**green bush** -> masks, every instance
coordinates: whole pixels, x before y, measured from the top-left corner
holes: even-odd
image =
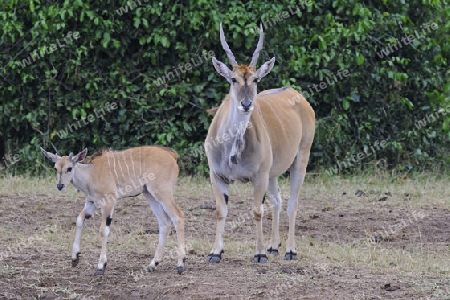
[[[259,1],[248,1],[244,4],[237,1],[109,1],[31,1],[5,0],[0,6],[0,32],[2,48],[0,55],[0,129],[4,133],[10,154],[20,154],[20,161],[14,164],[15,172],[40,173],[46,164],[38,149],[40,145],[52,150],[52,143],[63,155],[89,147],[90,153],[103,146],[121,149],[146,144],[157,144],[173,147],[180,155],[180,165],[184,173],[204,174],[208,172],[202,145],[211,119],[205,110],[219,104],[228,91],[228,84],[215,73],[210,61],[211,52],[224,62],[228,62],[219,41],[219,23],[223,21],[226,37],[239,63],[249,63],[257,41],[257,26],[263,21],[265,30],[265,44],[259,62],[276,57],[276,67],[259,85],[259,90],[289,85],[310,95],[308,99],[314,107],[318,121],[310,168],[329,167],[379,140],[387,140],[388,144],[378,156],[386,158],[391,168],[408,169],[448,161],[449,118],[447,114],[419,129],[414,124],[449,104],[450,87],[449,56],[450,8],[438,0],[379,2],[333,0],[319,1],[279,1],[275,4]],[[395,48],[403,37],[424,29],[421,25],[435,23],[436,27],[408,45]],[[338,81],[316,93],[321,82],[332,82],[335,75]],[[336,73],[348,70],[349,76],[340,78]],[[386,56],[382,51],[390,48],[395,49]],[[186,72],[173,70],[181,64]],[[191,70],[186,70],[186,63],[192,63]]]

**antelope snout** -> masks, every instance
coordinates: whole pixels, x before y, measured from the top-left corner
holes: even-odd
[[[252,103],[253,102],[247,101],[243,101],[242,103],[241,101],[241,105],[242,109],[246,112],[250,112],[249,111],[253,110]]]
[[[64,184],[57,184],[57,189],[61,191],[64,187]]]

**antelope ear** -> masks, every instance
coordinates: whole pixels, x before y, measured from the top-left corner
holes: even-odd
[[[257,77],[260,79],[266,76],[272,69],[274,67],[275,57],[272,58],[272,59],[264,63],[257,71]]]
[[[208,115],[210,115],[214,116],[219,109],[219,106],[212,108],[207,110]]]
[[[73,158],[72,159],[73,163],[75,164],[79,161],[83,160],[86,157],[88,150],[86,147],[84,150],[80,152]]]
[[[214,66],[216,70],[220,75],[224,77],[230,82],[231,82],[232,72],[225,64],[215,59],[217,58],[213,57],[212,56],[212,61]]]
[[[59,157],[58,155],[48,152],[44,149],[41,146],[40,148],[41,152],[43,153],[45,157],[46,157],[54,162],[56,162]]]

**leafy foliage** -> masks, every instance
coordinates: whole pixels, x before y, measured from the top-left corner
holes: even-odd
[[[450,86],[449,55],[450,9],[442,0],[385,1],[379,2],[351,0],[301,1],[285,0],[274,3],[259,1],[205,1],[201,0],[173,1],[81,1],[5,0],[0,6],[0,37],[2,48],[0,55],[0,127],[6,138],[9,151],[22,157],[15,166],[19,172],[39,173],[43,165],[38,146],[50,147],[52,142],[63,155],[89,146],[90,152],[103,146],[121,149],[144,144],[158,144],[172,147],[180,153],[180,166],[187,173],[206,174],[207,170],[202,144],[211,119],[205,111],[219,104],[228,91],[227,83],[215,73],[207,53],[211,50],[221,61],[227,61],[219,42],[219,23],[223,22],[227,39],[239,63],[249,62],[257,41],[257,27],[262,21],[266,33],[265,45],[260,57],[260,63],[276,55],[277,65],[259,85],[259,90],[289,85],[307,93],[319,119],[310,168],[326,167],[370,145],[376,140],[388,140],[388,145],[379,156],[387,158],[389,166],[404,169],[441,159],[448,150],[449,120],[448,114],[422,128],[414,127],[417,121],[449,104]],[[406,46],[401,40],[402,36],[415,34],[416,29],[421,37]],[[433,23],[438,27],[423,33],[422,25]],[[318,91],[313,87],[328,80],[333,83]],[[348,70],[350,76],[339,79],[338,71]],[[23,62],[34,53],[41,58]],[[394,50],[387,55],[382,54],[389,46]],[[174,71],[180,65],[185,67],[185,72]],[[115,102],[117,109],[105,109]]]

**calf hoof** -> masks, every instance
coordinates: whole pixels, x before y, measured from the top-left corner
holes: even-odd
[[[72,267],[76,267],[77,266],[79,262],[79,258],[81,253],[79,251],[76,256],[76,259],[72,259]]]
[[[297,253],[294,253],[291,249],[291,251],[286,253],[285,256],[285,260],[297,260]]]
[[[256,263],[266,263],[268,260],[267,256],[265,255],[267,254],[256,254],[254,257],[254,258],[253,262]]]
[[[177,267],[178,274],[182,274],[184,271],[184,265],[182,266]],[[187,259],[185,256],[183,259],[183,265],[186,261]]]
[[[267,250],[268,254],[277,255],[279,254],[278,249],[274,249],[271,247],[268,249]]]
[[[224,254],[224,250],[220,250],[222,251],[218,254],[210,253],[207,258],[207,262],[214,263],[219,263],[222,257],[221,256],[223,252]]]

